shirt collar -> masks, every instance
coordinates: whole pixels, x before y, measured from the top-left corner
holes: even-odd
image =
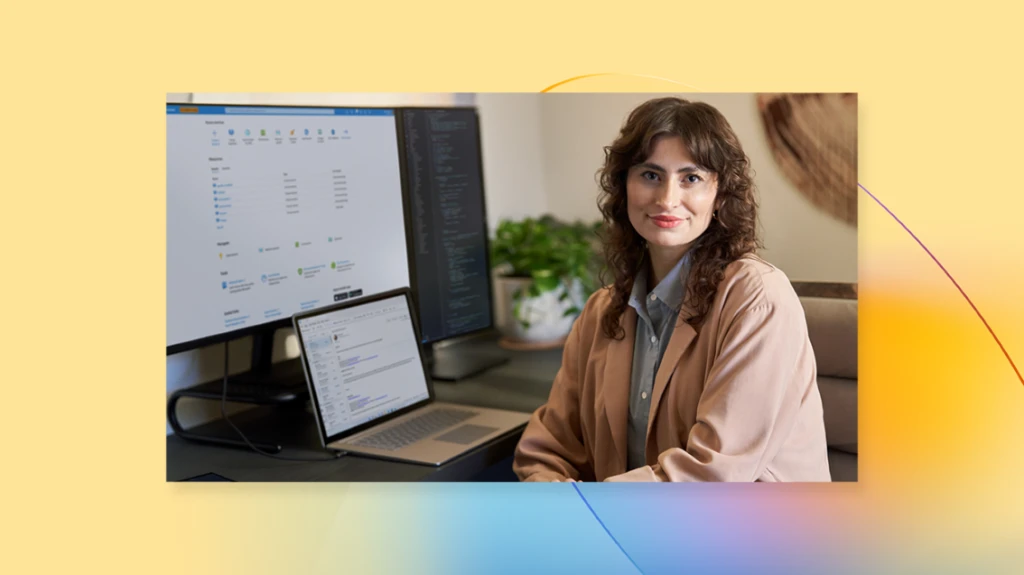
[[[688,278],[692,265],[691,248],[653,290],[653,295],[678,313],[685,293],[685,284]],[[644,305],[651,292],[648,289],[647,281],[649,261],[646,257],[634,281],[629,301],[629,305],[640,311],[644,309]]]

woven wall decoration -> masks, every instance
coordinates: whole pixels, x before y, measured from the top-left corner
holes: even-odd
[[[814,205],[836,218],[856,226],[857,220],[857,94],[759,94],[756,99],[774,158],[784,174]]]

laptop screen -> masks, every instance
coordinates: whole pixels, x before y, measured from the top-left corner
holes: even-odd
[[[391,297],[299,319],[297,323],[320,416],[328,438],[428,398],[429,392],[406,295]]]

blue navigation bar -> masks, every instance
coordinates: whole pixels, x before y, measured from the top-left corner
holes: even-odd
[[[394,116],[394,109],[354,108],[313,108],[262,106],[218,106],[196,105],[167,105],[167,115],[186,115],[190,114],[207,115],[262,116]]]

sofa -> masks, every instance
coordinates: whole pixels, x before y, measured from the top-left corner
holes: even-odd
[[[857,481],[858,475],[857,454],[858,433],[857,350],[857,299],[856,284],[834,284],[810,282],[792,282],[804,309],[810,339],[815,354],[818,376],[817,380],[823,406],[829,463],[833,481]]]

